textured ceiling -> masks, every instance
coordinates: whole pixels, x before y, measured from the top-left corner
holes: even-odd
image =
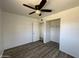
[[[1,0],[2,2],[2,9],[5,11],[18,14],[22,15],[29,16],[28,14],[33,11],[35,10],[33,10],[28,8],[21,5],[24,3],[34,7],[34,5],[35,5],[39,4],[41,0]],[[46,5],[42,8],[48,9],[52,9],[54,11],[50,13],[47,13],[43,12],[41,17],[37,16],[39,15],[34,14],[30,15],[30,17],[41,18],[42,18],[49,15],[62,11],[67,9],[72,8],[79,5],[79,0],[47,0],[47,1]]]

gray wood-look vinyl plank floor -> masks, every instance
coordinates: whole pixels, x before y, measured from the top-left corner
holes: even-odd
[[[5,50],[2,57],[5,58],[73,58],[73,57],[67,54],[60,51],[59,50],[59,44],[58,44],[54,42],[49,42],[45,44],[40,41],[36,41],[38,42],[34,42],[23,45],[13,48]]]

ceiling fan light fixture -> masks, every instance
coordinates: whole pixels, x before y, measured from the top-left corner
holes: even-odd
[[[41,14],[41,11],[40,10],[36,10],[35,14],[36,13],[37,14]]]

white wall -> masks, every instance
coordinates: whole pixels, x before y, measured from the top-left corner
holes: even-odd
[[[4,45],[4,49],[12,48],[16,46],[28,43],[33,41],[32,38],[32,25],[33,21],[37,20],[38,19],[31,18],[26,16],[18,15],[6,12],[3,12],[3,16],[2,14],[3,18],[3,25],[4,23],[3,28],[3,35]],[[37,21],[37,23],[38,23],[38,22]]]
[[[57,19],[49,22],[51,23],[49,24],[50,26],[50,39],[51,41],[59,43],[60,39],[60,19]]]
[[[45,21],[55,19],[61,18],[60,31],[60,50],[65,52],[75,57],[79,57],[79,6],[68,10],[63,11],[56,14],[54,14],[50,16],[43,18]]]
[[[44,20],[44,41],[43,39],[44,43],[46,43],[50,41],[51,40],[47,39],[47,25],[46,27],[47,24]]]
[[[0,58],[2,56],[3,50],[3,45],[2,34],[2,12],[0,8]]]

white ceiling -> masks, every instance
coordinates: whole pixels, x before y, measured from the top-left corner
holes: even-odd
[[[34,5],[39,4],[41,0],[2,0],[2,9],[5,11],[18,14],[28,16],[29,13],[33,11],[35,10],[33,10],[23,6],[22,4],[24,3],[34,7]],[[47,1],[46,5],[42,8],[48,9],[52,9],[54,11],[50,13],[47,13],[43,12],[41,17],[37,16],[39,15],[34,14],[30,15],[30,18],[31,17],[40,18],[53,14],[67,9],[72,8],[79,5],[79,0],[47,0]]]

